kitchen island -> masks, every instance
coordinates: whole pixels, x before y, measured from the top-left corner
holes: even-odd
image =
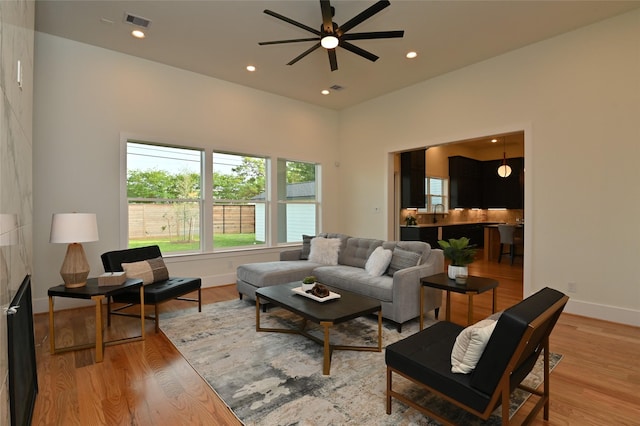
[[[400,230],[400,239],[406,241],[421,241],[429,243],[434,248],[439,248],[438,240],[448,240],[452,238],[456,238],[466,237],[470,239],[471,244],[475,244],[479,248],[483,248],[487,243],[487,235],[485,229],[486,226],[495,226],[497,232],[497,222],[461,222],[457,223],[453,223],[439,223],[412,225],[401,225]]]

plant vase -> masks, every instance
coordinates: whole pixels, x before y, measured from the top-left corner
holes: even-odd
[[[468,266],[457,266],[449,265],[448,268],[448,276],[451,280],[457,278],[455,277],[460,275],[467,276],[468,274]]]
[[[314,282],[312,283],[302,283],[302,291],[306,291],[305,292],[310,290],[314,287],[316,283]]]

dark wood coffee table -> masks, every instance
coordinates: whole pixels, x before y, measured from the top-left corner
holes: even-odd
[[[492,307],[492,313],[496,312],[497,293],[498,281],[488,278],[473,276],[469,275],[466,284],[457,284],[454,280],[449,278],[447,273],[441,273],[435,275],[426,277],[421,280],[422,284],[420,294],[420,330],[423,330],[423,319],[424,311],[423,307],[424,301],[424,287],[430,287],[446,291],[446,320],[450,321],[451,304],[450,297],[451,292],[459,293],[468,295],[468,324],[473,323],[473,296],[492,289],[493,294]]]
[[[323,375],[330,375],[331,357],[333,350],[373,351],[380,352],[382,348],[382,325],[381,304],[378,300],[350,292],[329,287],[330,290],[340,294],[340,298],[323,302],[319,302],[294,293],[292,289],[300,286],[300,282],[290,283],[260,288],[256,290],[256,331],[290,333],[300,334],[324,346]],[[330,330],[331,326],[376,312],[378,313],[378,346],[356,346],[336,345],[330,344]],[[300,329],[264,328],[260,326],[260,298],[283,308],[303,318]],[[324,331],[323,340],[304,331],[308,320],[320,325]]]

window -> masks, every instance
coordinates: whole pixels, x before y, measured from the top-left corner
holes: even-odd
[[[158,244],[163,252],[184,252],[200,250],[200,214],[202,202],[201,191],[202,184],[201,177],[202,151],[198,150],[131,142],[127,142],[127,189],[128,235],[129,247],[136,247],[154,244]]]
[[[437,207],[439,213],[447,212],[449,208],[448,195],[448,179],[435,177],[426,177],[425,187],[426,211],[428,213],[433,213]]]
[[[267,240],[266,218],[267,214],[267,180],[266,176],[267,162],[265,158],[218,152],[213,152],[213,248],[222,248],[261,245],[265,244]]]
[[[302,234],[316,235],[316,218],[318,206],[317,187],[317,166],[312,163],[299,162],[279,159],[277,167],[278,216],[278,242],[282,243],[302,241]]]
[[[278,159],[274,159],[275,171],[270,158],[243,154],[164,145],[146,142],[126,140],[126,215],[128,247],[133,248],[153,244],[159,245],[163,253],[184,253],[266,246],[302,241],[302,234],[316,235],[319,204],[317,177],[320,169],[318,164]]]

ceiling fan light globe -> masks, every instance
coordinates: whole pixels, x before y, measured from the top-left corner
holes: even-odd
[[[499,176],[505,178],[509,176],[510,176],[511,172],[512,171],[510,166],[506,165],[501,165],[500,167],[499,165],[497,172]]]
[[[333,49],[337,47],[339,43],[339,41],[337,37],[330,35],[326,36],[321,39],[321,46],[326,49]]]

